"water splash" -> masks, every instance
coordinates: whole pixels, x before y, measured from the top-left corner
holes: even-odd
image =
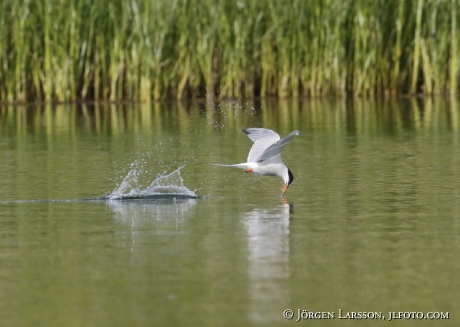
[[[133,169],[129,171],[122,183],[106,198],[110,200],[128,199],[171,198],[198,198],[197,194],[193,191],[184,186],[182,177],[180,172],[183,167],[183,165],[169,174],[165,172],[159,174],[155,180],[147,187],[143,189],[139,181],[139,174],[137,169]]]

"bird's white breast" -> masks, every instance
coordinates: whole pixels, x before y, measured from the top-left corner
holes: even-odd
[[[286,168],[285,164],[273,163],[272,164],[264,165],[260,165],[254,169],[254,172],[258,174],[270,176],[277,176],[281,177],[284,175]]]

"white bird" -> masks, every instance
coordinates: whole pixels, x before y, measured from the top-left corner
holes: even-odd
[[[300,135],[299,131],[295,130],[281,140],[280,137],[275,131],[263,128],[250,128],[243,130],[254,143],[249,153],[246,163],[242,163],[230,165],[220,165],[218,166],[234,167],[243,169],[247,172],[251,172],[268,176],[277,176],[283,179],[284,183],[282,191],[283,195],[285,193],[292,182],[294,178],[293,174],[285,164],[281,161],[281,153],[284,147],[289,143],[293,136]]]

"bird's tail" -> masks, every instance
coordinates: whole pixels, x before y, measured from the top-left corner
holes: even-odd
[[[216,166],[229,167],[238,168],[246,170],[247,169],[252,167],[246,163],[241,163],[239,164],[234,164],[230,165],[226,164],[212,164]]]

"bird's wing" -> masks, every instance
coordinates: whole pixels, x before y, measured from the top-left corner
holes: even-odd
[[[280,163],[282,162],[281,157],[281,153],[283,149],[291,140],[293,136],[300,135],[300,133],[297,129],[282,139],[274,143],[267,148],[265,150],[259,157],[257,161],[262,161],[266,164],[271,163]]]
[[[248,136],[254,143],[248,155],[247,162],[254,162],[259,161],[261,156],[264,154],[267,149],[275,143],[280,140],[279,135],[275,132],[271,130],[262,128],[249,128],[244,130],[244,131]]]

